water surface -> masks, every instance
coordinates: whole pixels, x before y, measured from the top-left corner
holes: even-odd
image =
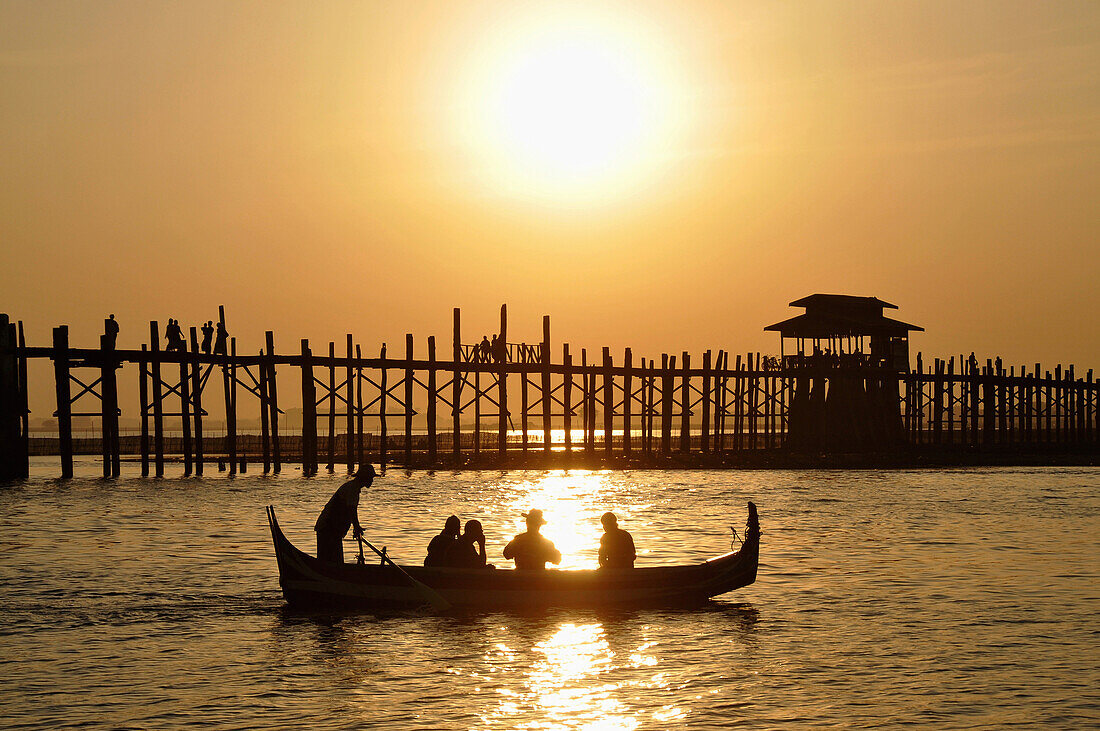
[[[312,523],[342,474],[143,479],[128,473],[121,479],[54,480],[55,464],[41,460],[27,482],[0,487],[0,713],[8,728],[181,728],[198,723],[210,728],[627,729],[766,727],[1082,728],[1100,722],[1100,564],[1100,470],[1092,468],[881,471],[390,472],[363,496],[360,516],[370,538],[404,562],[416,562],[448,513],[483,520],[493,562],[529,507],[542,507],[549,521],[544,531],[565,554],[565,568],[594,567],[601,512],[612,509],[635,538],[642,566],[694,562],[730,550],[730,525],[742,531],[750,498],[759,505],[763,533],[759,581],[697,610],[542,611],[519,613],[294,614],[282,602],[263,506],[274,503],[289,539],[312,553]],[[98,466],[89,460],[77,471],[94,475]]]

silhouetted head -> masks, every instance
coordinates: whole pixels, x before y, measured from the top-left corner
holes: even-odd
[[[112,319],[112,321],[115,317],[115,315],[113,313],[109,315],[109,319]]]
[[[605,512],[601,518],[601,523],[606,531],[617,527],[617,517],[611,512]]]
[[[458,536],[461,528],[461,523],[459,517],[452,515],[446,519],[444,530],[444,534]]]
[[[484,537],[483,528],[481,522],[475,519],[466,522],[464,529],[464,536],[480,539]]]
[[[366,464],[360,465],[354,476],[356,480],[369,486],[377,476],[377,474],[372,464]]]
[[[543,511],[540,509],[533,509],[521,515],[526,519],[526,523],[529,530],[537,530],[540,526],[545,525],[547,521],[543,517]]]

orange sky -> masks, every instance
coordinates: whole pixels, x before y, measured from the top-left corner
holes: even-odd
[[[4,251],[1,310],[25,321],[32,344],[48,344],[51,325],[69,322],[76,345],[92,345],[108,311],[123,323],[120,345],[136,345],[153,317],[198,325],[224,303],[243,351],[255,351],[268,327],[288,352],[302,336],[321,344],[350,330],[371,348],[384,340],[399,349],[405,331],[449,341],[451,307],[462,306],[470,339],[495,327],[499,303],[509,303],[513,340],[538,340],[541,314],[552,315],[555,341],[592,348],[632,346],[637,357],[687,349],[778,350],[763,326],[789,316],[786,302],[815,291],[873,295],[899,305],[898,318],[927,327],[912,347],[933,355],[1004,355],[1008,361],[1100,367],[1100,329],[1095,282],[1100,269],[1100,3],[1088,2],[555,3],[82,3],[9,0],[0,6],[0,241]],[[638,128],[649,136],[603,182],[571,190],[507,156],[498,139],[466,123],[490,114],[488,97],[545,38],[545,28],[608,49],[640,88],[655,90]],[[617,125],[614,109],[584,122]]]

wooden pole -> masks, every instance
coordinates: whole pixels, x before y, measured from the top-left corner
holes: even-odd
[[[428,336],[428,343],[427,405],[426,417],[427,421],[428,443],[428,463],[433,466],[437,463],[437,403],[438,399],[437,378],[437,361],[435,336]]]
[[[356,435],[354,415],[355,392],[357,384],[352,363],[352,359],[354,355],[352,334],[348,333],[346,337],[346,352],[347,358],[345,391],[346,423],[346,451],[345,455],[347,471],[350,473],[354,471],[357,457],[356,446]]]
[[[140,374],[139,385],[139,392],[141,423],[140,441],[141,461],[141,475],[146,478],[149,474],[149,459],[150,451],[149,428],[149,408],[148,385],[149,375],[148,370],[147,345],[141,344],[142,356],[139,365]]]
[[[498,336],[498,353],[494,354],[498,360],[497,380],[498,408],[498,451],[501,457],[505,455],[507,448],[507,438],[509,414],[507,388],[507,364],[509,352],[507,344],[507,305],[502,304],[500,310],[500,330]],[[546,434],[547,440],[550,434]]]
[[[18,359],[19,369],[19,401],[21,429],[21,450],[19,456],[20,462],[15,477],[20,478],[25,478],[29,476],[29,401],[28,360],[24,350]],[[18,347],[25,350],[26,344],[23,322],[20,320],[17,327]],[[115,464],[117,469],[119,450],[117,440],[117,427],[116,429]]]
[[[520,372],[521,378],[521,451],[526,454],[529,446],[528,425],[529,399],[528,387],[529,385],[529,375],[526,367]],[[528,355],[527,348],[524,347],[520,357],[521,362],[524,366],[528,366]]]
[[[193,460],[191,426],[190,364],[193,358],[197,357],[195,352],[187,353],[186,351],[181,354],[181,360],[179,366],[179,387],[181,411],[182,440],[184,464],[184,477],[190,477],[193,471]]]
[[[630,456],[632,449],[631,429],[633,392],[632,391],[632,348],[626,347],[624,353],[623,380],[623,399],[622,418],[623,424],[622,451],[625,456]]]
[[[594,445],[591,430],[593,417],[591,397],[592,393],[592,380],[591,375],[588,371],[586,349],[582,347],[581,354],[582,378],[582,419],[584,426],[584,450],[590,455],[594,449]]]
[[[356,343],[355,348],[356,362],[356,412],[357,416],[356,435],[356,445],[357,464],[361,466],[366,463],[366,449],[364,431],[364,424],[363,381],[361,359],[362,361],[361,345]]]
[[[460,370],[462,357],[461,346],[461,317],[459,308],[454,308],[453,313],[452,397],[452,452],[456,465],[461,462],[461,426],[460,421],[461,411],[462,375]]]
[[[279,475],[281,468],[281,450],[279,430],[279,416],[275,354],[272,331],[265,331],[266,348],[269,359],[268,364],[268,389],[270,429],[271,435],[273,472]]]
[[[380,368],[380,392],[379,405],[380,427],[380,445],[379,449],[380,459],[380,470],[384,471],[387,463],[388,441],[387,407],[388,393],[388,372],[386,358],[387,347],[383,342],[380,352],[381,363]]]
[[[118,409],[116,376],[117,360],[114,337],[104,334],[101,338],[101,347],[100,351],[101,363],[100,381],[101,385],[101,431],[103,467],[102,472],[104,478],[118,476],[114,470],[115,460],[115,446],[118,441]]]
[[[602,351],[603,361],[603,421],[604,451],[609,458],[612,454],[613,448],[613,427],[614,405],[613,372],[612,358],[608,347],[603,347]]]
[[[229,357],[227,361],[227,367],[223,372],[224,384],[226,388],[225,392],[226,414],[226,426],[227,432],[226,436],[229,468],[229,474],[234,476],[237,472],[238,458],[237,429],[237,414],[236,410],[237,398],[236,388],[237,384],[236,341],[235,337],[231,337],[229,344]]]
[[[328,472],[334,472],[336,455],[336,393],[335,342],[329,341],[329,370],[328,397],[328,459],[327,468]]]
[[[24,449],[24,434],[21,430],[23,418],[21,413],[22,401],[20,356],[16,353],[18,340],[15,323],[11,322],[6,314],[0,314],[0,482],[23,477],[24,466],[27,462]],[[109,476],[110,464],[109,454],[108,421],[103,419],[104,477]]]
[[[268,474],[271,468],[269,395],[268,378],[268,358],[261,349],[258,366],[259,380],[258,388],[260,399],[261,449],[263,473]]]
[[[705,453],[710,453],[710,430],[711,408],[711,384],[712,380],[711,361],[711,352],[708,348],[703,355],[703,368],[701,403],[701,450]]]
[[[563,412],[564,446],[566,453],[572,452],[572,436],[571,432],[572,426],[572,363],[569,344],[565,343],[563,347]]]
[[[668,456],[671,452],[671,435],[673,396],[673,380],[672,371],[675,367],[675,357],[670,358],[668,354],[662,354],[661,377],[662,381],[661,392],[661,455]]]
[[[684,454],[690,453],[690,436],[691,394],[689,369],[690,365],[690,354],[685,350],[682,354],[681,407],[680,442],[679,451]]]
[[[655,361],[649,358],[646,377],[646,403],[644,412],[645,416],[645,452],[647,456],[651,456],[653,449],[654,422],[655,410],[654,406],[655,402],[655,385],[656,379],[655,372]]]
[[[192,359],[190,376],[191,380],[191,388],[190,395],[193,419],[194,445],[193,459],[194,469],[194,475],[202,477],[204,468],[203,416],[201,403],[202,383],[202,364],[199,360],[198,354],[200,353],[197,331],[196,327],[190,327],[189,332],[190,336]]]
[[[312,476],[315,472],[316,436],[316,404],[315,387],[311,352],[308,339],[301,339],[301,350],[302,372],[301,376],[302,388],[302,408],[301,463],[303,476]]]
[[[543,327],[543,336],[540,350],[541,372],[542,424],[544,439],[543,450],[548,454],[551,449],[551,407],[552,403],[550,363],[551,359],[550,340],[550,315],[544,315],[542,323]]]
[[[413,396],[414,374],[412,366],[414,354],[414,343],[412,334],[407,332],[405,340],[406,357],[403,383],[404,387],[404,426],[405,432],[404,449],[405,465],[407,469],[412,463],[413,437],[412,433],[413,411]]]
[[[55,372],[55,382],[60,458],[63,479],[73,478],[72,424],[68,332],[68,326],[60,326],[53,329],[53,356]]]
[[[162,382],[160,358],[159,329],[157,321],[150,321],[150,349],[152,357],[150,365],[152,389],[153,427],[155,477],[163,477],[164,471],[164,442]]]

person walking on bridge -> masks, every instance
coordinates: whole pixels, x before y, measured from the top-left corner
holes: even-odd
[[[349,528],[354,527],[353,536],[359,538],[363,532],[357,516],[360,493],[363,487],[370,487],[377,475],[372,464],[361,465],[352,479],[340,486],[328,501],[315,524],[315,530],[317,534],[317,559],[334,563],[343,563],[343,540]]]

